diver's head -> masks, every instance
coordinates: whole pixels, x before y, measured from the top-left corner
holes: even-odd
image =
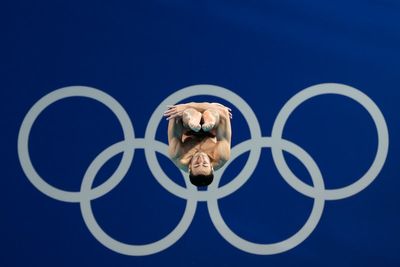
[[[192,159],[189,164],[189,177],[192,184],[196,186],[208,186],[212,182],[214,177],[213,173],[213,169],[210,158],[206,153],[202,152],[198,152],[193,155]]]

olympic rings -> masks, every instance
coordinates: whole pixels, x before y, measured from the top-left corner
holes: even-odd
[[[96,239],[104,245],[119,253],[132,256],[142,256],[156,253],[165,249],[174,244],[186,231],[190,225],[195,213],[197,205],[197,201],[193,199],[188,199],[182,219],[172,232],[162,239],[151,244],[141,245],[131,245],[120,242],[107,235],[98,224],[91,208],[91,199],[89,194],[91,191],[91,187],[98,171],[108,160],[117,154],[126,150],[133,150],[138,147],[143,148],[148,144],[144,139],[136,139],[140,142],[132,143],[120,142],[111,146],[98,155],[95,160],[91,163],[84,176],[81,187],[81,193],[89,196],[81,200],[81,211],[85,222],[90,232],[94,235]],[[166,156],[168,156],[167,150],[159,150]],[[191,185],[185,178],[186,186]]]
[[[359,180],[348,186],[338,189],[329,189],[323,192],[325,200],[336,200],[349,197],[361,191],[371,183],[376,178],[383,166],[388,152],[389,139],[387,126],[384,118],[380,110],[374,102],[366,95],[360,91],[346,85],[338,84],[323,84],[310,87],[298,93],[289,100],[280,111],[273,126],[272,135],[272,139],[280,140],[282,136],[284,126],[288,118],[298,105],[315,96],[326,94],[336,94],[346,96],[356,101],[366,109],[374,121],[378,135],[378,146],[375,158],[369,169]],[[291,171],[285,161],[281,150],[276,147],[272,147],[272,153],[275,164],[283,177],[294,189],[303,194],[313,198],[315,194],[313,188],[307,185],[295,176]]]
[[[322,215],[325,200],[323,199],[322,194],[317,194],[314,199],[314,203],[312,211],[307,221],[299,231],[288,239],[272,244],[259,244],[248,241],[238,236],[228,227],[223,219],[218,207],[218,203],[216,199],[210,199],[207,204],[210,216],[214,225],[218,231],[229,243],[242,250],[253,254],[266,255],[270,255],[280,253],[289,250],[293,248],[302,242],[310,235],[317,225]],[[264,137],[259,140],[255,140],[250,143],[246,140],[249,146],[260,146],[261,143],[263,147],[279,147],[301,160],[310,174],[313,182],[314,187],[317,192],[322,192],[324,189],[324,185],[321,172],[316,164],[311,157],[303,149],[291,142],[286,140],[282,140],[277,143],[272,143],[272,139],[268,137]],[[216,189],[218,185],[218,182],[211,184],[211,190]]]
[[[99,90],[93,88],[81,86],[63,87],[48,94],[35,103],[28,112],[23,121],[19,132],[18,141],[18,154],[21,165],[27,177],[34,186],[40,191],[48,196],[61,201],[70,202],[79,202],[81,197],[81,192],[71,192],[62,190],[54,187],[47,183],[36,171],[31,161],[29,153],[28,142],[31,129],[35,121],[43,110],[55,102],[68,97],[87,97],[99,101],[109,108],[116,116],[122,126],[124,137],[127,142],[131,142],[135,139],[134,134],[134,130],[130,120],[129,116],[121,105],[117,101],[107,94]],[[122,159],[118,167],[112,176],[103,184],[93,190],[92,194],[94,198],[104,195],[114,188],[123,178],[131,163],[134,154],[134,150],[129,151],[125,151]]]
[[[389,138],[386,122],[378,106],[367,96],[360,91],[347,85],[330,83],[312,86],[301,91],[294,96],[283,106],[273,125],[271,137],[263,137],[257,118],[250,106],[238,95],[227,89],[212,85],[195,85],[184,88],[167,97],[154,111],[147,126],[144,138],[135,138],[133,126],[126,111],[116,100],[107,94],[94,88],[79,86],[66,87],[53,91],[36,102],[28,112],[23,121],[18,135],[18,155],[23,171],[31,183],[40,191],[50,197],[62,201],[80,203],[82,216],[89,230],[98,241],[109,249],[122,254],[134,256],[142,256],[157,253],[171,246],[181,238],[192,222],[198,201],[206,201],[211,219],[217,230],[225,240],[239,249],[253,254],[270,255],[285,252],[299,245],[313,232],[319,221],[323,211],[325,200],[343,199],[358,193],[368,186],[379,174],[384,164],[388,152]],[[243,115],[249,127],[251,138],[231,148],[231,161],[245,152],[250,151],[249,158],[240,173],[224,186],[218,187],[222,175],[230,163],[228,162],[216,173],[214,182],[209,186],[207,191],[199,191],[185,179],[186,188],[178,185],[165,174],[157,160],[156,151],[168,157],[168,145],[154,139],[166,105],[175,103],[196,95],[208,95],[223,98],[235,106]],[[323,94],[337,94],[349,97],[363,106],[372,117],[378,133],[378,146],[375,158],[367,172],[358,180],[352,184],[338,189],[325,189],[322,175],[317,165],[310,155],[296,144],[282,138],[284,126],[291,113],[302,103],[308,99]],[[123,130],[124,140],[108,147],[95,158],[86,171],[79,192],[72,192],[59,189],[47,183],[36,171],[30,159],[28,144],[31,128],[42,111],[55,102],[65,98],[78,96],[94,99],[104,104],[115,114]],[[306,196],[314,198],[314,203],[312,211],[304,226],[296,233],[287,239],[273,244],[259,244],[248,241],[236,235],[226,224],[219,211],[218,200],[231,194],[241,187],[251,176],[257,166],[263,147],[270,147],[276,165],[284,180],[296,190]],[[179,223],[167,236],[153,243],[142,245],[125,244],[114,239],[106,233],[97,222],[91,208],[91,201],[106,194],[118,185],[125,176],[132,163],[135,149],[144,149],[146,160],[153,175],[160,185],[169,192],[187,201],[184,213]],[[290,169],[283,158],[283,151],[287,151],[300,160],[311,176],[313,185],[304,184]],[[124,153],[120,164],[108,180],[99,186],[92,188],[93,182],[100,168],[110,159],[120,153]]]

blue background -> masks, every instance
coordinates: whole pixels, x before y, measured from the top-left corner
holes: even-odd
[[[50,1],[3,1],[0,10],[0,107],[2,116],[1,147],[1,207],[0,232],[2,248],[0,266],[323,266],[399,266],[400,215],[399,210],[399,99],[398,80],[400,68],[400,4],[396,1],[355,1]],[[321,220],[313,233],[302,243],[293,249],[278,255],[260,256],[247,253],[235,248],[221,237],[211,222],[205,203],[199,203],[193,222],[181,239],[169,248],[157,254],[144,257],[129,257],[114,252],[101,245],[90,233],[83,222],[78,204],[61,202],[49,198],[33,187],[21,169],[17,153],[17,136],[23,118],[34,103],[49,92],[65,86],[84,85],[100,89],[117,99],[132,118],[136,136],[143,137],[150,116],[159,103],[175,91],[193,84],[214,84],[230,89],[242,97],[256,113],[264,136],[269,136],[276,115],[289,98],[306,87],[325,82],[343,83],[359,89],[376,102],[387,120],[390,138],[389,154],[382,172],[372,184],[357,195],[339,201],[327,201]],[[370,116],[360,105],[347,98],[333,95],[313,98],[296,109],[285,127],[284,137],[301,146],[314,158],[321,170],[327,188],[338,188],[356,181],[369,167],[374,157],[377,144],[377,134]],[[30,152],[35,169],[51,184],[65,190],[79,190],[83,174],[94,158],[107,147],[122,139],[122,132],[116,118],[106,107],[95,101],[82,98],[72,98],[57,102],[44,111],[35,123],[30,136]],[[285,183],[274,166],[269,149],[264,148],[257,170],[244,186],[219,202],[223,218],[235,233],[250,241],[268,243],[280,241],[292,235],[303,225],[311,210],[313,200],[298,193]],[[125,179],[110,193],[92,202],[95,215],[104,230],[118,240],[136,245],[156,241],[170,232],[178,222],[184,210],[185,202],[164,190],[152,176],[145,161],[143,150],[137,150],[134,163]],[[249,138],[248,125],[233,105],[233,146]],[[232,162],[221,183],[226,183],[245,165],[247,153]],[[172,179],[183,186],[183,179],[168,159],[159,154],[160,162]],[[96,179],[96,185],[105,180],[118,164],[120,156],[116,156],[106,164]],[[296,159],[287,154],[288,162],[297,175],[310,184],[308,174]],[[157,139],[166,142],[166,124],[164,120],[158,129]],[[221,99],[194,97],[194,101],[218,101],[229,104]]]

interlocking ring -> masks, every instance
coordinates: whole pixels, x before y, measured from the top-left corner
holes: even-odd
[[[212,85],[195,85],[184,88],[167,97],[154,111],[147,126],[144,138],[135,138],[133,126],[126,111],[117,101],[107,94],[94,88],[79,86],[66,87],[53,91],[34,104],[23,120],[18,137],[18,154],[23,171],[32,184],[40,191],[52,198],[62,201],[80,203],[82,216],[89,230],[98,241],[111,250],[125,255],[138,256],[150,255],[164,250],[177,242],[186,231],[191,223],[195,213],[198,201],[206,201],[211,220],[222,237],[235,247],[249,253],[264,255],[270,255],[288,251],[303,242],[313,231],[321,218],[325,201],[347,198],[363,190],[378,176],[384,164],[388,151],[389,141],[387,125],[381,111],[371,99],[360,91],[349,85],[333,84],[320,84],[304,89],[294,96],[283,106],[274,123],[271,137],[263,137],[257,118],[250,106],[238,95],[227,89]],[[231,151],[231,162],[245,152],[251,151],[247,161],[241,172],[228,183],[219,187],[221,176],[230,163],[228,162],[216,173],[214,182],[209,186],[207,191],[199,191],[185,179],[186,188],[178,185],[165,174],[157,160],[156,151],[168,157],[168,145],[154,139],[166,105],[177,103],[187,98],[199,95],[208,95],[222,98],[228,101],[242,113],[249,127],[251,138],[233,147]],[[292,142],[282,138],[284,126],[291,113],[302,103],[308,99],[323,94],[338,94],[351,98],[363,106],[373,118],[378,134],[378,146],[375,158],[368,171],[358,180],[352,184],[338,189],[325,189],[321,172],[312,157],[300,147]],[[78,96],[91,98],[104,104],[115,114],[122,127],[124,140],[110,146],[100,153],[89,166],[83,178],[79,193],[62,190],[47,183],[36,171],[31,162],[28,147],[28,142],[31,129],[35,121],[42,111],[55,102],[65,98]],[[271,244],[261,244],[248,241],[235,234],[224,221],[218,207],[218,200],[231,194],[241,187],[252,175],[258,164],[262,147],[270,147],[277,169],[287,183],[303,195],[314,198],[313,209],[308,219],[299,231],[285,240]],[[187,201],[184,213],[179,223],[167,236],[153,243],[142,245],[127,244],[114,239],[106,233],[96,221],[91,205],[91,201],[104,195],[118,185],[125,176],[132,162],[135,149],[144,149],[146,160],[152,174],[161,186],[171,193]],[[311,176],[313,185],[309,185],[300,180],[289,168],[283,156],[283,151],[287,151],[301,161]],[[92,188],[95,177],[102,166],[110,159],[120,153],[124,153],[120,164],[108,180],[99,186]]]

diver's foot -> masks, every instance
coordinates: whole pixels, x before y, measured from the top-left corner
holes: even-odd
[[[184,126],[187,127],[196,132],[198,132],[201,128],[200,122],[202,117],[202,114],[196,110],[192,108],[187,108],[183,113],[182,118]]]
[[[219,112],[213,109],[209,109],[205,111],[204,111],[202,115],[203,121],[202,127],[203,131],[207,132],[211,130],[215,127],[219,120]]]

